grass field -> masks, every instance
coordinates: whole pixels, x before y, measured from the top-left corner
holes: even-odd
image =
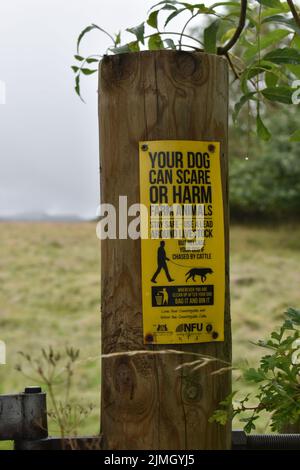
[[[18,350],[38,356],[41,347],[51,345],[56,349],[61,349],[68,344],[80,349],[81,361],[74,377],[78,397],[85,404],[92,403],[95,408],[78,432],[83,433],[97,433],[99,429],[99,396],[100,374],[99,362],[100,324],[99,304],[100,292],[100,249],[93,223],[1,223],[0,268],[0,339],[7,343],[7,365],[0,367],[0,393],[10,393],[19,391],[31,381],[13,368],[19,361]],[[250,342],[264,337],[273,326],[280,323],[284,309],[289,306],[300,307],[299,271],[300,257],[300,226],[290,226],[276,227],[255,227],[233,226],[231,230],[231,289],[233,332],[233,355],[235,365],[247,360],[254,365],[262,352]],[[263,423],[258,430],[263,432],[267,423]],[[241,381],[238,388],[247,390]]]

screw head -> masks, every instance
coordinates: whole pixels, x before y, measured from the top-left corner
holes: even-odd
[[[208,145],[208,150],[213,153],[215,150],[215,145],[211,144]]]
[[[151,334],[147,334],[145,337],[145,342],[150,343],[152,343],[154,338],[153,339],[153,335]]]
[[[211,324],[207,324],[206,329],[206,330],[209,334],[212,330],[212,325]]]
[[[148,145],[147,144],[143,144],[141,147],[142,151],[147,151],[148,149]]]
[[[29,387],[25,387],[24,392],[26,394],[33,394],[40,393],[42,392],[42,388],[38,386],[27,386]]]
[[[217,339],[219,335],[218,333],[214,331],[212,334],[212,338],[215,339]]]

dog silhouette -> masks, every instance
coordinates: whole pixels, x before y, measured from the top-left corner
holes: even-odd
[[[204,281],[205,283],[207,274],[212,274],[213,272],[214,271],[210,268],[191,268],[186,274],[186,283],[191,277],[193,281],[196,281],[195,276],[200,276],[203,283]]]

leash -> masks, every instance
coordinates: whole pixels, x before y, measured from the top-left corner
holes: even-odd
[[[191,268],[191,266],[182,265],[171,260],[169,261],[175,265],[179,266],[180,267],[187,268]]]

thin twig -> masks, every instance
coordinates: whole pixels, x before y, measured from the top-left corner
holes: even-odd
[[[224,55],[235,45],[239,38],[245,26],[246,19],[247,5],[247,0],[241,0],[241,9],[239,23],[237,28],[233,36],[228,42],[225,46],[221,47],[218,48],[218,54],[223,55]]]
[[[227,51],[225,54],[225,55],[232,70],[234,74],[235,78],[235,79],[239,79],[239,75],[236,70],[233,63],[232,62],[230,57]]]
[[[183,35],[186,29],[189,24],[195,17],[199,15],[199,12],[195,13],[197,14],[192,14],[192,17],[188,19],[183,28],[181,32],[181,37],[180,35],[179,44],[181,50],[182,44]]]
[[[293,0],[287,0],[287,2],[288,4],[294,19],[297,25],[300,27],[300,17],[293,2]]]

